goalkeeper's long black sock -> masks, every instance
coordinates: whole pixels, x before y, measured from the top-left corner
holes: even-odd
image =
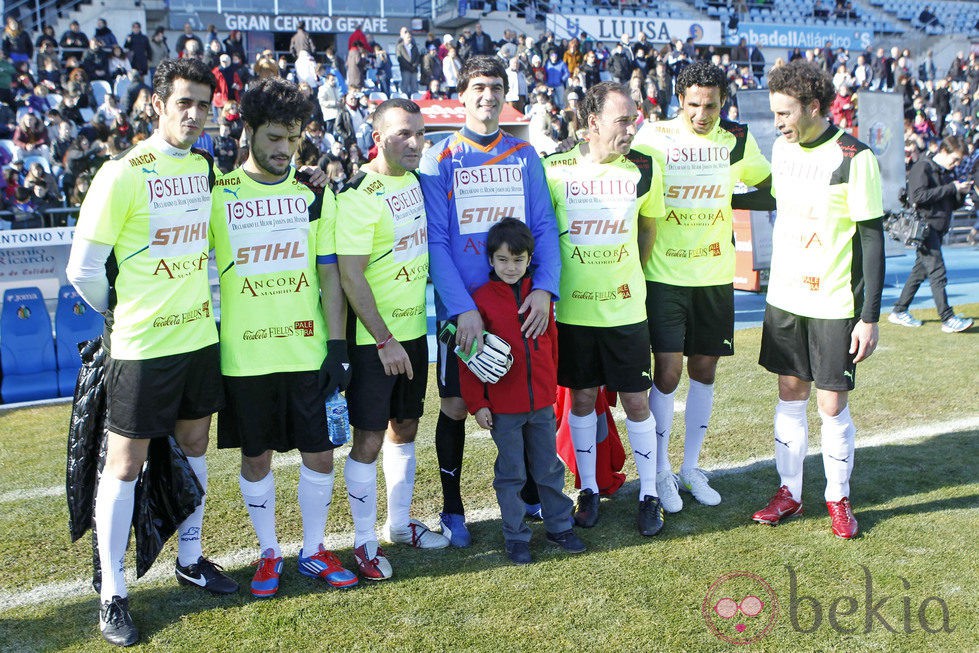
[[[443,494],[443,512],[451,514],[464,514],[464,510],[461,496],[460,481],[465,439],[465,419],[455,420],[440,411],[436,427],[435,440],[437,457],[440,468],[440,476]]]

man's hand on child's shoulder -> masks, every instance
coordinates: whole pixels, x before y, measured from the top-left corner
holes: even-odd
[[[483,407],[476,411],[474,415],[477,423],[481,428],[489,430],[493,425],[492,415],[488,407]]]

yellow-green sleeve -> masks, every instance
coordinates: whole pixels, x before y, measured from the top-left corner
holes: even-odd
[[[323,193],[319,218],[317,222],[316,255],[319,263],[334,263],[336,254],[335,235],[337,208],[337,200],[334,194],[328,189]],[[329,260],[322,260],[325,256]]]
[[[335,233],[336,253],[340,255],[368,255],[372,253],[375,227],[379,217],[379,211],[383,209],[381,205],[373,202],[357,189],[349,189],[339,195],[337,203],[337,216]]]
[[[746,138],[741,179],[747,186],[754,186],[768,177],[771,173],[771,167],[769,162],[761,152],[756,140],[749,131]]]
[[[132,212],[134,195],[139,192],[124,180],[126,169],[121,165],[111,161],[103,165],[94,178],[80,210],[75,236],[91,241],[112,245],[116,243],[126,221]]]
[[[661,166],[653,159],[651,186],[640,208],[640,215],[648,217],[658,218],[664,216],[666,212],[665,205],[663,183],[663,175]]]

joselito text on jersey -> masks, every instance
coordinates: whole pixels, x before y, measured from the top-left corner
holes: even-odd
[[[598,179],[585,181],[566,181],[566,197],[571,198],[582,196],[629,197],[636,198],[637,186],[635,181],[627,179]]]
[[[419,186],[414,186],[392,193],[386,196],[385,200],[393,216],[396,215],[407,209],[421,205],[423,202],[423,198],[421,190]]]
[[[146,181],[149,194],[149,198],[151,202],[163,199],[192,195],[205,194],[211,194],[207,175],[184,175],[186,176],[154,178]]]
[[[492,166],[480,166],[468,168],[457,168],[454,173],[456,186],[463,186],[492,183],[514,183],[521,184],[523,180],[523,172],[520,166],[512,165],[494,165]]]
[[[666,155],[666,163],[705,163],[721,161],[725,162],[729,160],[730,154],[728,147],[712,146],[678,146],[667,148]]]
[[[308,204],[305,198],[298,196],[277,197],[248,199],[226,203],[226,216],[229,224],[236,220],[246,220],[265,217],[301,215],[308,215]]]

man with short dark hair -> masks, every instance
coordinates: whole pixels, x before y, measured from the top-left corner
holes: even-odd
[[[128,52],[130,63],[133,69],[139,71],[140,75],[146,75],[148,68],[148,61],[150,46],[149,38],[143,33],[139,22],[132,23],[132,31],[127,37],[123,48]]]
[[[400,87],[402,92],[410,96],[418,91],[418,76],[422,55],[408,27],[401,27],[400,40],[396,47],[396,54],[401,75]]]
[[[941,247],[943,239],[950,227],[952,213],[963,204],[973,185],[973,180],[956,181],[952,172],[967,153],[967,146],[960,136],[946,136],[933,156],[922,156],[908,171],[908,196],[919,216],[925,220],[928,226],[924,239],[917,247],[915,263],[897,301],[888,318],[889,322],[907,327],[920,327],[923,323],[911,315],[908,309],[923,281],[929,279],[933,298],[944,333],[957,333],[970,329],[974,320],[957,314],[949,303],[946,290],[947,275]]]
[[[375,535],[377,503],[377,457],[383,450],[383,466],[387,492],[388,516],[382,532],[386,540],[425,549],[447,547],[450,541],[409,516],[416,472],[415,441],[427,387],[428,353],[426,334],[425,297],[429,261],[426,213],[416,169],[420,161],[424,137],[424,123],[419,107],[408,99],[394,98],[380,104],[374,114],[372,137],[379,155],[360,169],[339,194],[336,244],[342,285],[357,319],[348,323],[352,380],[347,395],[354,442],[343,470],[355,529],[354,554],[361,576],[376,581],[390,578],[394,572]]]
[[[532,339],[545,332],[549,320],[551,299],[558,296],[560,260],[555,219],[539,157],[529,143],[502,132],[499,122],[509,84],[502,62],[496,57],[472,56],[462,65],[457,88],[467,117],[463,129],[432,147],[422,163],[422,180],[429,223],[429,247],[431,258],[431,275],[436,295],[436,316],[440,323],[456,323],[455,344],[463,351],[470,351],[474,344],[481,353],[483,342],[483,323],[471,294],[488,279],[490,269],[485,250],[486,234],[493,225],[506,216],[525,221],[534,235],[536,245],[533,289],[520,305],[525,337]],[[467,413],[459,385],[457,356],[450,345],[440,341],[438,355],[438,383],[441,402],[435,437],[443,491],[442,531],[456,547],[470,546],[471,538],[467,528],[460,487]]]
[[[481,23],[477,22],[475,26],[475,30],[470,41],[471,47],[471,55],[475,56],[482,55],[489,56],[493,54],[495,49],[493,41],[489,35],[484,32]]]
[[[305,51],[311,55],[315,53],[315,46],[310,35],[306,30],[306,25],[305,21],[298,21],[296,31],[290,40],[290,52],[295,60],[298,56],[300,51]]]
[[[64,32],[60,40],[59,44],[62,49],[62,62],[66,61],[69,56],[75,56],[80,58],[84,51],[89,45],[89,39],[81,30],[78,21],[72,21],[69,25],[69,29]]]
[[[656,488],[656,424],[648,405],[648,391],[651,385],[649,341],[645,301],[646,290],[642,266],[651,253],[655,222],[664,215],[662,171],[652,156],[630,149],[636,133],[637,108],[625,86],[605,81],[587,90],[581,110],[587,137],[568,152],[548,156],[544,162],[550,195],[557,217],[562,259],[560,300],[556,305],[558,329],[558,384],[571,390],[571,412],[568,419],[581,486],[574,518],[579,527],[595,527],[599,516],[599,490],[596,473],[597,421],[595,406],[601,386],[617,393],[626,415],[625,423],[640,482],[637,527],[642,536],[655,536],[664,526],[663,512]]]
[[[168,60],[161,62],[154,79],[153,106],[159,116],[159,130],[130,150],[103,165],[95,177],[80,213],[67,270],[69,280],[92,307],[106,315],[107,454],[95,501],[99,561],[102,571],[100,626],[106,641],[127,647],[140,638],[129,612],[123,563],[134,511],[136,479],[146,460],[150,439],[173,436],[185,454],[203,490],[207,490],[206,452],[211,415],[223,406],[218,345],[207,272],[208,230],[213,172],[210,157],[192,149],[207,119],[215,82],[210,72],[200,61]],[[178,527],[178,553],[175,570],[178,581],[218,594],[236,593],[238,584],[226,576],[200,551],[204,503]]]
[[[203,52],[204,47],[201,39],[194,34],[193,29],[190,23],[186,23],[183,27],[183,32],[178,38],[176,42],[176,51],[179,57],[183,57],[189,54],[196,56],[200,56]],[[188,44],[193,42],[195,45],[188,47]]]
[[[96,22],[96,29],[94,30],[93,37],[99,40],[103,47],[110,48],[118,44],[116,37],[103,18],[99,18]]]
[[[813,383],[816,387],[826,485],[824,494],[833,532],[839,538],[852,539],[859,531],[849,498],[855,446],[855,427],[848,407],[848,393],[855,388],[856,364],[872,355],[878,341],[878,323],[884,274],[881,183],[877,160],[869,147],[826,121],[835,92],[830,77],[813,64],[799,59],[769,72],[770,103],[779,137],[772,148],[772,188],[779,210],[774,227],[770,276],[759,363],[778,376],[778,400],[774,420],[776,465],[780,478],[780,487],[767,506],[752,515],[755,522],[773,525],[802,512],[803,464],[808,450],[808,420],[806,410]]]
[[[653,384],[648,403],[657,423],[657,491],[667,513],[678,513],[684,506],[678,490],[681,486],[703,505],[717,505],[721,499],[697,465],[712,413],[716,371],[720,356],[733,356],[735,247],[733,241],[732,206],[734,185],[741,181],[748,186],[770,186],[770,167],[747,126],[721,119],[720,113],[729,92],[725,71],[709,62],[696,62],[682,71],[676,81],[676,94],[680,104],[679,116],[669,121],[648,121],[635,137],[634,149],[651,153],[663,171],[666,207],[664,219],[655,224],[656,236],[651,256],[645,263],[647,317],[654,360]],[[683,369],[685,356],[690,386],[686,397],[684,456],[679,476],[674,475],[667,455],[674,414],[674,397]]]

